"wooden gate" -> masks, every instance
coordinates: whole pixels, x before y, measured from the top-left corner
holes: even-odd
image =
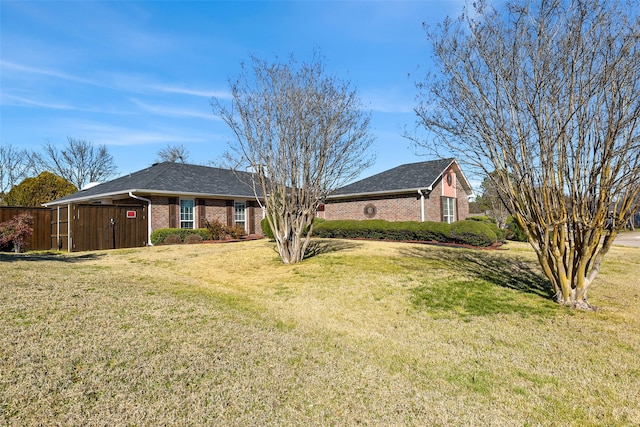
[[[148,235],[147,206],[87,205],[73,205],[52,208],[51,235],[51,247],[55,249],[66,250],[71,252],[80,251],[115,249],[146,246],[148,242]]]

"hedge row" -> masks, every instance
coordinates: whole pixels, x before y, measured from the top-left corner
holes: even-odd
[[[205,228],[193,229],[171,228],[160,228],[162,229],[153,230],[151,234],[151,243],[155,245],[159,244],[164,243],[166,238],[171,235],[175,235],[179,236],[181,241],[184,242],[187,236],[195,234],[200,236],[204,240],[211,240],[209,230]]]
[[[274,234],[270,226],[267,218],[266,217],[261,220],[261,228],[265,237],[270,238],[268,239],[273,240],[275,239]],[[324,222],[325,222],[325,220],[321,218],[314,218],[313,222],[314,224],[314,231],[318,226],[318,225]]]
[[[498,241],[498,236],[491,225],[482,221],[465,220],[449,224],[442,222],[391,222],[383,220],[333,220],[320,223],[314,229],[314,236],[329,238],[358,238],[419,241],[434,241],[448,243],[467,244],[475,246],[489,246]]]

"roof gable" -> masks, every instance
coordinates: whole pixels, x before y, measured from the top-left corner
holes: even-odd
[[[54,205],[71,202],[81,202],[135,192],[140,192],[150,194],[200,194],[204,196],[232,196],[253,197],[253,191],[250,185],[253,175],[251,173],[191,164],[164,162],[155,164],[147,168],[92,187],[53,201],[46,205]]]
[[[457,169],[461,172],[454,158],[449,158],[401,165],[392,169],[377,174],[337,189],[330,197],[388,193],[396,193],[406,191],[415,191],[419,189],[425,189],[436,184],[443,174],[452,164],[456,165]],[[471,194],[471,188],[462,173],[459,173],[463,187]]]

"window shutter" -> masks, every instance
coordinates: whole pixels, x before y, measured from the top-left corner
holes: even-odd
[[[247,220],[249,221],[248,228],[249,234],[255,234],[255,208],[253,204],[254,203],[248,202],[247,204],[248,216]]]
[[[178,199],[176,198],[170,198],[168,199],[169,209],[169,222],[168,227],[171,228],[178,228],[178,214],[177,216],[178,208]]]
[[[198,228],[204,227],[204,225],[206,221],[206,203],[205,199],[196,199],[196,209],[195,216],[197,223],[196,221],[195,227]]]
[[[235,225],[234,201],[232,200],[227,200],[226,203],[226,208],[227,226],[232,227]]]

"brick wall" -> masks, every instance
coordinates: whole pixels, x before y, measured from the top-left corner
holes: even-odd
[[[227,225],[227,200],[217,199],[196,199],[196,204],[194,208],[195,227],[200,228],[205,226],[205,219],[210,220],[219,220],[223,225]],[[171,208],[169,203],[171,199],[179,200],[178,197],[151,196],[150,199],[152,203],[152,229],[167,228],[172,226],[170,219]],[[257,203],[250,201],[245,201],[247,205],[247,213],[246,220],[250,221],[249,210],[250,206],[253,206],[254,212],[254,218],[253,227],[248,224],[247,230],[253,229],[257,235],[263,235],[260,225],[262,218],[262,212]],[[204,204],[199,204],[199,200],[204,200]],[[179,217],[179,206],[176,213]]]
[[[457,216],[457,220],[466,220],[469,216],[469,201],[467,195],[462,186],[458,181],[457,186],[457,210],[458,208]]]
[[[329,220],[348,219],[356,220],[373,219],[382,219],[390,221],[420,221],[420,201],[418,193],[415,194],[394,196],[395,197],[373,197],[336,201],[331,201],[325,205],[324,217]],[[370,209],[365,215],[365,208],[370,208],[374,207],[373,211]]]
[[[330,220],[350,220],[381,219],[389,221],[421,221],[421,200],[418,191],[414,193],[395,195],[346,199],[336,199],[328,201],[324,206],[324,211],[317,216]],[[451,188],[447,189],[443,188],[443,180],[439,180],[430,193],[425,197],[424,206],[425,221],[433,221],[438,222],[442,221],[442,198],[444,194],[457,196],[456,213],[456,220],[466,219],[469,214],[469,205],[467,196],[459,180],[454,178],[455,191]],[[371,207],[375,208],[373,216]],[[369,215],[365,214],[366,207]]]

